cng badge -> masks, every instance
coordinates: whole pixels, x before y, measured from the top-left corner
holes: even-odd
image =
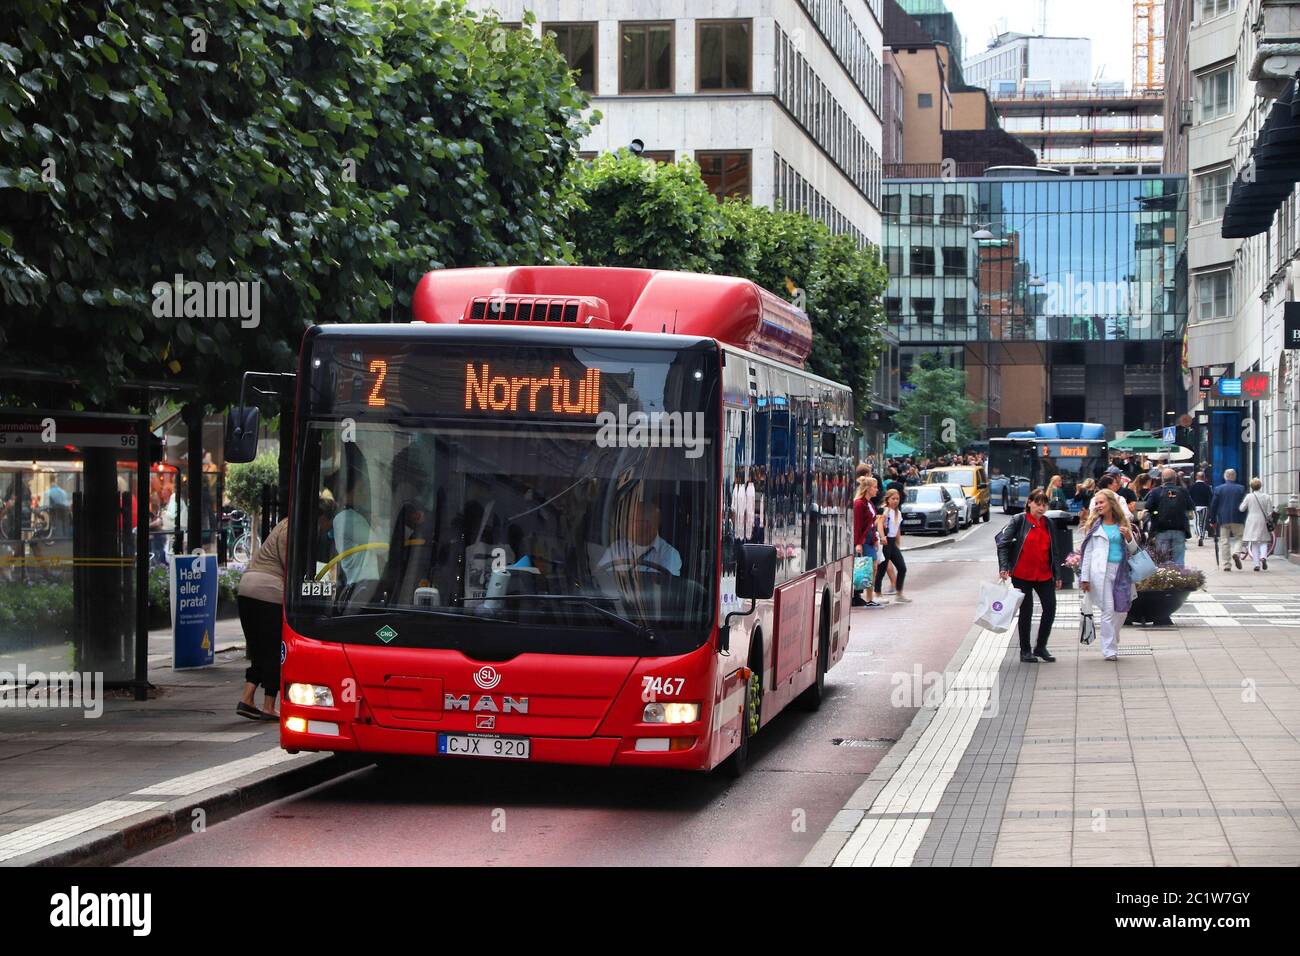
[[[379,638],[385,643],[389,643],[398,636],[398,632],[389,625],[385,625],[374,633]]]

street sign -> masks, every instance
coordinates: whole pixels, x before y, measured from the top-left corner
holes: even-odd
[[[1213,377],[1207,374],[1199,375],[1199,389],[1205,393],[1213,389]]]
[[[1300,302],[1289,302],[1284,304],[1284,348],[1293,349],[1300,349]]]
[[[1176,430],[1175,426],[1167,426],[1162,429],[1162,441],[1167,444],[1174,444],[1176,441]]]
[[[1241,393],[1244,397],[1254,400],[1263,400],[1271,397],[1271,372],[1251,372],[1241,376]]]
[[[1240,397],[1242,393],[1242,382],[1241,378],[1233,378],[1223,377],[1218,380],[1218,392],[1221,397]]]

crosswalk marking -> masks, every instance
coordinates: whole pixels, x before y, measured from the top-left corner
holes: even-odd
[[[1262,601],[1258,595],[1197,591],[1190,594],[1184,606],[1170,616],[1176,626],[1229,628],[1243,626],[1259,626],[1300,628],[1300,599],[1292,599],[1287,595],[1267,595],[1272,600]],[[1081,611],[1082,592],[1070,591],[1058,595],[1058,618],[1055,627],[1074,626],[1069,618]]]

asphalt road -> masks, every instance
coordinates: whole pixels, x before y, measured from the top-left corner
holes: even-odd
[[[942,671],[970,627],[979,583],[997,577],[991,538],[1007,519],[995,511],[991,521],[961,532],[947,544],[910,553],[906,592],[914,603],[854,612],[849,651],[827,677],[830,698],[815,715],[787,710],[755,738],[750,769],[738,782],[724,776],[529,765],[491,761],[433,761],[416,773],[395,778],[370,767],[216,825],[130,861],[127,865],[320,865],[793,865],[799,863],[836,813],[910,723],[919,702],[909,699],[914,674]]]

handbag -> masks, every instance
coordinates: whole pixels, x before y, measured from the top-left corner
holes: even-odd
[[[1275,520],[1272,512],[1266,512],[1258,496],[1258,491],[1251,495],[1255,500],[1256,504],[1258,504],[1263,515],[1265,522],[1267,531],[1271,534],[1275,532]]]
[[[1089,645],[1096,639],[1096,630],[1093,612],[1093,606],[1090,592],[1084,592],[1080,612],[1080,644]]]
[[[874,570],[874,559],[869,556],[858,556],[854,558],[853,573],[853,591],[863,591],[872,581],[872,577]]]
[[[981,585],[980,601],[974,623],[994,633],[1005,633],[1011,628],[1024,597],[1024,593],[1008,583]]]
[[[1128,557],[1128,565],[1132,582],[1136,584],[1146,579],[1157,571],[1157,566],[1147,551],[1139,550]]]

